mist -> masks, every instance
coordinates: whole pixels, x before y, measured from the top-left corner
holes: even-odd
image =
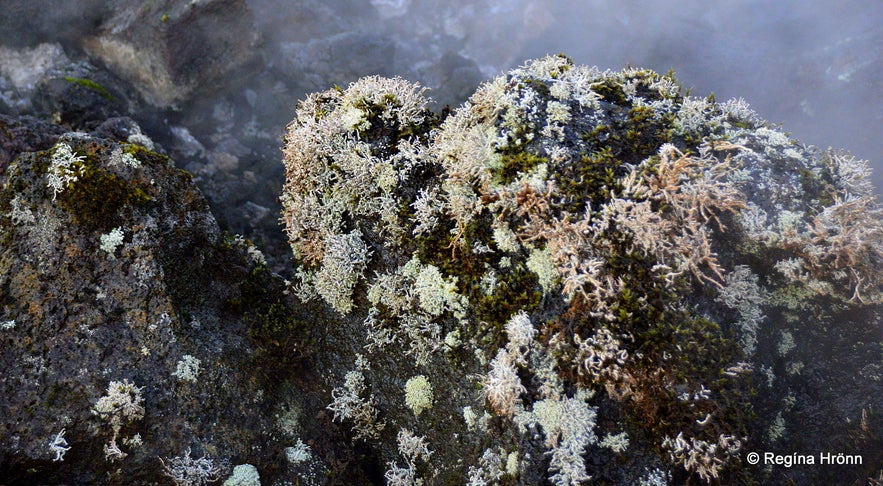
[[[737,0],[728,2],[617,0],[564,1],[490,0],[455,0],[442,3],[417,0],[373,0],[369,2],[330,2],[318,9],[292,8],[291,3],[277,0],[250,0],[268,43],[301,42],[345,28],[366,32],[374,39],[391,39],[395,53],[389,58],[360,60],[365,74],[403,75],[443,92],[434,97],[444,103],[458,104],[469,91],[464,87],[450,94],[439,85],[451,77],[421,71],[421,66],[451,53],[476,63],[481,75],[456,80],[461,83],[489,78],[532,58],[560,52],[583,64],[618,70],[627,65],[673,72],[696,97],[714,94],[719,101],[742,97],[764,118],[781,126],[804,144],[847,149],[876,168],[873,176],[876,187],[883,187],[883,53],[883,3],[872,1],[783,1]],[[347,51],[331,61],[347,63]],[[295,27],[297,21],[309,20],[308,25]],[[316,11],[325,13],[328,18],[315,18]],[[314,18],[297,17],[311,11]]]

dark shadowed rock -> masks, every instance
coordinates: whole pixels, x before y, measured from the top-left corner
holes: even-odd
[[[244,0],[213,0],[197,2],[178,0],[167,0],[159,2],[137,2],[120,5],[97,33],[85,39],[83,43],[87,52],[107,65],[109,69],[135,86],[148,102],[158,107],[166,107],[188,100],[197,89],[202,96],[216,86],[229,85],[233,76],[246,76],[249,71],[245,67],[256,61],[258,34],[254,28],[252,15]]]
[[[318,422],[306,421],[295,427],[287,422],[306,409],[319,410],[326,399],[299,391],[312,378],[299,366],[312,332],[284,293],[284,283],[266,270],[261,253],[245,240],[222,233],[187,173],[175,168],[168,158],[127,140],[139,140],[140,129],[129,119],[110,120],[99,128],[109,139],[71,132],[58,138],[59,128],[31,121],[2,119],[2,130],[16,135],[3,143],[4,154],[13,156],[25,149],[6,169],[0,194],[0,306],[0,367],[0,469],[5,484],[166,482],[160,458],[172,469],[192,452],[192,460],[205,455],[222,479],[234,464],[251,463],[269,478],[287,468],[282,448],[322,435],[311,431]],[[292,373],[299,369],[298,385],[291,381]],[[315,448],[328,448],[312,440]]]
[[[62,127],[31,117],[12,117],[0,114],[0,176],[4,172],[7,165],[21,153],[49,149],[64,131]]]
[[[48,71],[35,86],[30,98],[34,114],[78,130],[90,130],[107,118],[123,116],[131,113],[136,105],[134,100],[138,100],[138,96],[120,80],[106,71],[85,62],[69,63]]]

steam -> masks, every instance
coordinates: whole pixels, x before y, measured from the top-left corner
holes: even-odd
[[[425,0],[372,0],[368,2],[341,0],[310,10],[312,17],[308,19],[287,0],[249,0],[269,42],[286,41],[304,42],[307,35],[325,35],[348,31],[360,31],[395,40],[396,50],[382,74],[399,74],[432,87],[433,79],[422,79],[415,65],[450,51],[475,62],[486,80],[529,59],[560,51],[580,63],[619,70],[627,64],[667,72],[670,68],[697,97],[715,93],[717,100],[742,97],[764,118],[781,125],[803,143],[844,148],[875,166],[875,186],[883,187],[883,35],[883,3],[868,1],[731,0],[727,2],[707,2],[699,0],[589,0],[577,2],[562,0],[452,0],[444,3]],[[286,15],[314,22],[299,28],[286,21]]]

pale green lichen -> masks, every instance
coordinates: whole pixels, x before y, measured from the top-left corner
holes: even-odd
[[[796,346],[796,344],[792,333],[786,331],[782,331],[780,340],[777,346],[777,351],[780,356],[784,357],[790,353]]]
[[[526,263],[527,268],[536,274],[539,280],[539,283],[545,294],[551,294],[555,289],[560,279],[559,270],[552,260],[551,251],[547,248],[542,249],[532,248]]]
[[[234,467],[232,475],[223,482],[222,486],[259,486],[261,485],[259,472],[258,472],[257,468],[249,464],[242,464]]]
[[[419,300],[420,308],[432,316],[438,316],[447,311],[451,311],[456,316],[462,316],[464,311],[461,296],[457,293],[456,284],[456,277],[444,277],[436,266],[432,265],[421,266],[414,280],[414,291]]]
[[[628,449],[629,443],[628,433],[624,432],[617,434],[607,434],[599,443],[600,447],[605,447],[618,454],[625,452]]]
[[[114,255],[115,251],[123,242],[124,234],[121,228],[117,227],[112,230],[108,233],[100,236],[100,249],[111,255]]]
[[[419,415],[423,412],[432,408],[434,396],[431,384],[424,375],[419,375],[409,379],[406,383],[405,388],[405,404],[413,411],[415,415]]]
[[[352,308],[352,292],[366,268],[370,252],[363,240],[360,232],[357,230],[348,234],[340,235],[330,235],[326,244],[326,250],[321,266],[315,275],[314,285],[317,293],[336,310],[342,314],[348,314]]]
[[[180,380],[195,383],[198,379],[201,367],[201,361],[192,355],[185,355],[177,362],[176,369],[172,374]]]
[[[378,418],[379,413],[374,400],[370,396],[363,398],[367,391],[364,374],[358,370],[354,370],[347,373],[345,377],[344,385],[333,389],[331,394],[334,401],[326,407],[334,413],[334,419],[342,421],[346,420],[351,421],[356,439],[376,439],[384,428],[386,424]]]
[[[10,221],[14,224],[18,225],[35,223],[36,219],[32,211],[21,198],[21,194],[17,194],[10,202],[11,210],[9,214]]]

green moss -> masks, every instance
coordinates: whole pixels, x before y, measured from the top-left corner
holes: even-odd
[[[264,266],[257,266],[248,273],[241,285],[239,295],[227,301],[224,307],[226,311],[241,315],[246,326],[248,335],[258,351],[256,358],[260,360],[264,369],[282,369],[300,360],[312,346],[312,339],[309,325],[291,305],[280,297],[283,293],[280,284]],[[241,244],[228,234],[221,244],[220,251],[235,262],[247,257]]]
[[[527,78],[522,81],[524,83],[520,85],[519,84],[519,88],[529,87],[544,97],[550,97],[550,88],[544,81],[533,78]]]
[[[613,79],[604,79],[606,80],[594,84],[591,89],[600,95],[604,101],[622,106],[627,106],[629,102],[620,82]]]
[[[123,152],[133,156],[143,163],[165,164],[169,164],[171,160],[168,156],[158,153],[138,144],[129,143],[123,145]]]
[[[689,307],[689,297],[694,290],[688,277],[682,277],[670,285],[659,278],[653,270],[656,260],[640,253],[626,251],[633,245],[628,235],[612,228],[603,236],[613,246],[605,261],[605,268],[623,282],[623,289],[608,302],[612,320],[605,320],[603,326],[620,338],[620,345],[629,355],[623,370],[629,377],[630,397],[623,402],[630,425],[655,437],[675,436],[679,433],[714,442],[721,430],[710,433],[696,424],[697,417],[713,412],[718,427],[724,427],[723,432],[745,437],[753,414],[748,401],[751,394],[750,381],[746,376],[727,376],[722,372],[734,363],[744,359],[737,341],[731,334],[709,318],[696,315]],[[576,297],[558,327],[584,337],[591,336],[602,325],[588,313],[594,305]],[[702,387],[711,391],[709,400],[685,401],[677,398],[681,393],[698,391]],[[591,379],[581,375],[564,375],[564,379],[583,380],[585,386],[595,386]],[[685,306],[674,306],[678,302],[686,302]]]
[[[827,170],[817,176],[813,171],[807,168],[800,168],[800,177],[801,187],[808,197],[808,199],[815,199],[823,207],[831,206],[835,202],[834,197],[837,192],[836,186],[833,180],[832,174]]]
[[[445,274],[457,278],[457,291],[468,299],[469,307],[474,313],[474,321],[488,323],[491,331],[499,331],[512,315],[522,310],[529,313],[537,308],[542,300],[542,291],[537,276],[526,267],[527,254],[523,251],[511,258],[511,267],[500,268],[499,258],[497,253],[478,254],[463,249],[458,245],[455,251],[453,238],[444,224],[439,224],[433,232],[417,239],[417,256],[423,262],[435,265]],[[466,248],[471,248],[474,242],[494,247],[491,226],[492,217],[486,209],[469,224],[461,238],[467,242]],[[486,294],[481,282],[485,274],[492,269],[498,275],[497,285],[490,295]],[[484,332],[489,331],[473,329],[468,332]]]
[[[628,159],[632,164],[656,153],[661,145],[672,141],[674,115],[669,113],[660,113],[647,106],[641,106],[630,109],[625,123],[621,129],[625,134],[622,140],[623,144],[620,148],[622,157]],[[627,156],[633,154],[633,158]]]
[[[115,99],[112,94],[104,87],[94,81],[85,78],[69,77],[62,78],[67,82],[68,82],[96,92],[106,99],[111,101]]]
[[[78,180],[69,184],[57,197],[58,204],[69,213],[75,222],[95,230],[107,231],[121,224],[124,209],[134,206],[144,206],[152,201],[154,189],[147,181],[127,180],[101,167],[98,153],[102,148],[95,143],[80,148],[80,152],[85,151],[87,160],[73,165],[80,173]]]
[[[503,185],[508,184],[514,181],[520,173],[524,174],[544,163],[548,163],[548,159],[534,154],[525,150],[512,153],[508,151],[503,152],[500,158],[500,168],[493,171],[495,178],[495,182]]]
[[[626,168],[614,154],[611,148],[606,146],[588,155],[583,155],[579,163],[562,167],[559,171],[560,175],[556,175],[556,185],[560,188],[560,192],[568,197],[562,199],[561,210],[577,214],[585,210],[586,202],[590,202],[594,208],[610,200],[612,192],[621,192],[621,186],[619,179],[625,174]]]

